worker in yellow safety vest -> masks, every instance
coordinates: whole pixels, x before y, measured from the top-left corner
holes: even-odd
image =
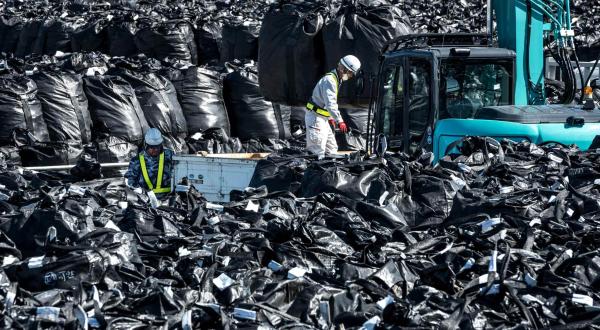
[[[358,58],[352,55],[346,55],[339,62],[337,68],[331,71],[321,78],[314,88],[311,99],[306,106],[307,110],[305,116],[307,150],[317,155],[321,159],[325,154],[336,153],[338,148],[335,136],[330,125],[334,127],[337,125],[342,133],[347,133],[348,129],[341,116],[338,107],[338,92],[343,82],[353,78],[360,71],[361,64]]]
[[[125,175],[127,181],[127,185],[140,194],[144,190],[154,192],[158,197],[171,192],[171,176],[173,151],[163,147],[163,138],[159,130],[155,128],[151,128],[146,132],[144,140],[144,149],[138,155],[131,159],[128,170]]]

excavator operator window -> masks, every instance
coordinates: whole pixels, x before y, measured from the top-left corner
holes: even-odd
[[[451,118],[467,119],[475,117],[478,110],[487,106],[509,105],[513,103],[512,89],[512,65],[510,61],[487,60],[466,60],[450,60],[442,61],[441,65],[440,94],[440,119]]]
[[[379,121],[382,128],[382,132],[388,139],[389,147],[393,149],[401,148],[402,142],[403,118],[403,67],[400,65],[390,65],[383,72],[383,76],[380,113],[381,117]]]
[[[423,58],[411,58],[409,62],[408,79],[409,83],[408,88],[408,112],[409,152],[413,152],[417,150],[422,140],[424,134],[428,125],[431,106],[431,64],[430,60]]]

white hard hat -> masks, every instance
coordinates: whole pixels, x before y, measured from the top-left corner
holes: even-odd
[[[360,60],[355,56],[353,55],[346,55],[340,60],[340,64],[344,66],[346,68],[351,71],[355,74],[360,70],[361,64]]]
[[[161,145],[163,142],[163,138],[161,132],[156,128],[151,128],[146,132],[145,137],[145,143],[148,145],[156,146],[157,145]]]

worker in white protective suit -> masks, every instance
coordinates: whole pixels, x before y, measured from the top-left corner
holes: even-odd
[[[361,66],[359,59],[352,55],[347,55],[340,60],[337,68],[328,73],[318,81],[313,91],[311,99],[307,104],[307,111],[305,117],[305,121],[307,132],[306,137],[307,149],[321,158],[325,155],[337,152],[338,148],[333,130],[337,125],[342,133],[347,133],[348,129],[341,116],[338,107],[338,92],[342,83],[356,76]]]

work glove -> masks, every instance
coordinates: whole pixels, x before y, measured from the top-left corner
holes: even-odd
[[[141,194],[143,193],[143,189],[140,187],[135,187],[137,188],[133,188],[133,191],[137,194]]]
[[[348,132],[348,129],[346,124],[344,123],[346,122],[339,122],[339,128],[342,133],[344,133],[344,134]]]
[[[335,130],[336,126],[336,123],[334,119],[333,118],[329,118],[329,123],[334,130]]]

